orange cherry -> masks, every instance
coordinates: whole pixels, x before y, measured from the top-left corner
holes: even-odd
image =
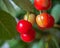
[[[49,28],[53,27],[54,23],[54,18],[52,16],[47,13],[43,13],[38,15],[37,14],[36,21],[37,25],[41,28]]]

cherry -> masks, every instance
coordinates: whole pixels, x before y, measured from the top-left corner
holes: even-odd
[[[26,33],[30,30],[32,29],[32,24],[29,22],[25,20],[20,20],[17,25],[16,28],[19,33]]]
[[[29,14],[27,17],[27,14],[25,14],[24,19],[25,20],[29,21],[33,26],[35,22],[35,14],[31,14],[33,13]]]
[[[50,15],[49,18],[49,22],[50,22],[48,26],[46,27],[49,28],[53,26],[55,21],[54,20],[53,16]]]
[[[37,10],[48,10],[51,6],[51,0],[34,0],[34,5]]]
[[[38,15],[37,14],[36,21],[36,22],[40,28],[49,28],[53,27],[54,23],[54,18],[50,15],[47,13],[43,13]]]
[[[31,29],[28,33],[20,34],[21,39],[25,42],[32,42],[35,38],[36,33],[35,30]]]

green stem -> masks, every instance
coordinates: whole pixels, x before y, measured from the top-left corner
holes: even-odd
[[[29,12],[27,10],[27,22],[29,18]]]
[[[41,9],[40,12],[39,10],[40,14],[42,13]]]

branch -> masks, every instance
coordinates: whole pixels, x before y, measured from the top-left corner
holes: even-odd
[[[55,23],[54,27],[59,28],[60,28],[60,25],[56,24]]]

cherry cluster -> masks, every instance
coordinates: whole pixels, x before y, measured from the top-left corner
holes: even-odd
[[[35,38],[35,34],[36,34],[34,29],[32,28],[32,24],[26,20],[20,20],[17,25],[17,30],[20,34],[21,39],[25,42],[30,42],[34,40]]]
[[[20,34],[21,39],[25,42],[31,42],[35,39],[36,33],[32,26],[34,26],[32,25],[36,22],[39,28],[42,29],[48,29],[52,27],[53,27],[54,23],[54,19],[51,15],[46,12],[43,12],[41,13],[35,17],[35,15],[33,14],[26,15],[25,14],[24,19],[20,20],[19,21],[16,28],[17,30]],[[34,4],[35,8],[39,11],[42,10],[40,11],[47,10],[51,7],[51,0],[34,0]]]

